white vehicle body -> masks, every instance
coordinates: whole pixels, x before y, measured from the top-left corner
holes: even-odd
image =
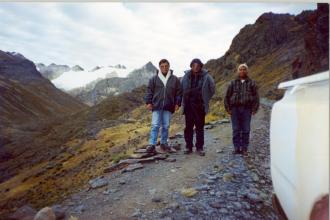
[[[273,105],[271,116],[270,134],[271,174],[274,190],[280,204],[288,219],[297,220],[302,220],[309,219],[312,208],[316,201],[325,195],[329,194],[329,71],[309,76],[286,82],[280,84],[278,88],[286,90],[284,97]]]

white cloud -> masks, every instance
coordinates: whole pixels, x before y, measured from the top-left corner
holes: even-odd
[[[0,3],[0,31],[1,50],[19,52],[35,62],[66,64],[71,65],[77,64],[85,68],[89,69],[97,65],[108,65],[121,63],[131,68],[137,68],[151,60],[156,65],[161,58],[169,59],[172,67],[178,75],[182,75],[182,71],[187,68],[191,59],[198,56],[205,62],[210,59],[222,56],[229,47],[233,38],[245,24],[254,22],[262,13],[272,11],[278,13],[299,13],[304,9],[315,9],[316,4],[296,4],[236,3],[104,3]]]

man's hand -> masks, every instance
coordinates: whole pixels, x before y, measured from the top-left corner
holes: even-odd
[[[178,111],[180,107],[179,105],[175,105],[175,111]]]
[[[229,110],[227,111],[230,116],[232,114],[231,110]]]
[[[153,107],[153,105],[151,104],[147,104],[147,109],[151,111]]]
[[[256,111],[252,111],[252,115],[255,115],[256,113]]]

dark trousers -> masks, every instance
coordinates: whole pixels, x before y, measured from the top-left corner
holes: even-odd
[[[186,144],[186,148],[190,150],[192,150],[193,146],[193,137],[194,127],[195,125],[196,141],[196,150],[203,150],[204,142],[204,131],[205,119],[205,115],[204,111],[198,111],[190,109],[187,111],[185,111],[185,124],[186,126],[184,130],[184,136]]]
[[[236,106],[238,107],[233,107],[231,110],[231,116],[233,135],[233,142],[235,149],[243,149],[247,150],[249,144],[250,126],[252,111],[250,107],[240,106]]]

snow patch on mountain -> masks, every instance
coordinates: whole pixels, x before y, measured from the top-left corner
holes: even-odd
[[[123,77],[127,76],[130,71],[131,73],[131,70],[127,68],[119,68],[116,66],[107,66],[105,67],[101,67],[93,69],[93,71],[84,70],[82,71],[75,71],[71,70],[67,72],[65,72],[59,77],[54,80],[52,80],[52,83],[58,88],[65,90],[69,90],[84,86],[98,79],[102,79],[116,77]]]

